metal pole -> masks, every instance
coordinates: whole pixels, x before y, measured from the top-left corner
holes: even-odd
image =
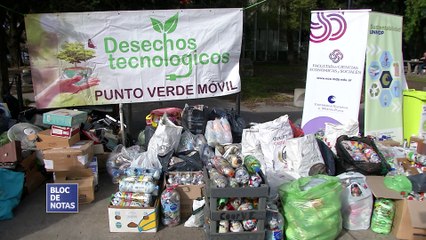
[[[20,113],[23,109],[24,104],[23,103],[22,86],[21,76],[20,74],[16,74],[15,76],[16,82],[16,87],[17,95],[19,106],[19,111]]]
[[[123,107],[123,103],[119,103],[119,114],[120,122],[120,126],[122,141],[123,146],[126,146],[126,139],[125,135],[126,137],[124,126]]]

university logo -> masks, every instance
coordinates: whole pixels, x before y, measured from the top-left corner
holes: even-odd
[[[328,40],[332,41],[340,39],[345,33],[347,28],[347,24],[342,14],[336,13],[330,13],[326,14],[323,12],[318,12],[316,20],[311,21],[311,26],[310,41],[314,43],[320,43]]]
[[[343,54],[340,50],[336,49],[337,50],[333,50],[329,55],[329,59],[334,63],[338,63],[341,60],[343,59]]]

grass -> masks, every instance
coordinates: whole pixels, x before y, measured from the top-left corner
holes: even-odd
[[[241,93],[242,101],[246,104],[253,104],[257,102],[264,102],[268,103],[273,102],[287,102],[292,100],[292,95],[295,88],[305,88],[306,70],[306,64],[292,65],[281,63],[255,63],[253,67],[254,72],[253,76],[244,76],[242,73],[242,89]]]
[[[241,73],[242,88],[241,95],[241,99],[243,103],[249,106],[261,102],[268,104],[288,102],[292,102],[294,90],[296,88],[305,88],[306,82],[306,63],[297,64],[273,63],[254,63],[253,70],[253,76],[245,76]],[[422,75],[406,74],[406,78],[410,89],[422,90],[426,85],[426,75]]]

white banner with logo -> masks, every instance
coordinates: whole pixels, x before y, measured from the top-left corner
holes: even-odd
[[[311,17],[311,27],[306,86],[302,124],[305,134],[314,133],[323,128],[326,122],[337,124],[343,124],[353,121],[358,121],[361,92],[363,76],[369,16],[369,10],[336,10],[334,11],[313,11]]]
[[[403,96],[402,92],[405,86],[404,73],[404,65],[402,53],[402,36],[403,20],[402,16],[372,12],[369,19],[368,44],[366,54],[365,93],[365,134],[375,136],[379,138],[387,137],[399,142],[403,143],[403,125],[402,108]],[[409,136],[404,137],[409,138]]]
[[[30,14],[25,17],[28,47],[30,55],[32,78],[37,108],[45,108],[73,106],[158,101],[212,97],[232,94],[240,92],[239,62],[242,37],[242,9],[195,9],[189,10],[139,11],[38,14]]]

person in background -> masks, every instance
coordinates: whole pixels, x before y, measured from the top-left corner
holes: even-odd
[[[423,63],[419,64],[417,71],[417,74],[421,74],[424,68],[426,68],[426,50],[423,54],[423,55],[420,59],[420,61]]]

